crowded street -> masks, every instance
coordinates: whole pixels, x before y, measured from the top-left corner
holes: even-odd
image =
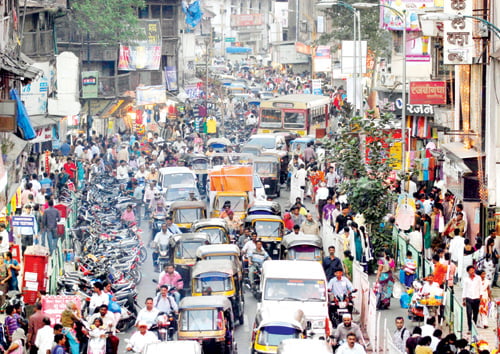
[[[499,112],[500,6],[495,1],[449,0],[234,0],[0,0],[3,28],[0,44],[0,352],[7,354],[163,354],[305,354],[500,354],[500,197]]]

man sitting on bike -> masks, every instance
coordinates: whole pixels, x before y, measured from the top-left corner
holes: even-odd
[[[165,267],[164,272],[160,273],[158,284],[158,287],[161,288],[161,286],[166,285],[172,288],[175,288],[175,290],[171,291],[175,299],[176,303],[179,303],[181,295],[179,291],[183,289],[183,283],[182,276],[177,272],[172,264],[167,264]]]
[[[162,246],[167,247],[168,250],[170,240],[173,235],[174,234],[170,231],[168,229],[167,223],[163,223],[161,227],[161,229],[155,236],[153,240],[155,250],[153,252],[152,256],[155,269],[159,268],[158,267],[159,250]]]
[[[333,299],[329,307],[330,313],[332,317],[332,322],[337,314],[338,306],[339,302],[343,301],[347,301],[347,310],[352,314],[353,307],[349,300],[350,295],[353,290],[352,284],[349,279],[343,276],[343,272],[340,268],[335,271],[335,275],[328,283],[328,291]],[[336,321],[340,321],[340,318],[336,317]]]
[[[250,283],[253,287],[254,283],[254,274],[257,269],[262,267],[263,262],[270,259],[270,258],[267,252],[262,248],[263,244],[260,239],[255,242],[256,248],[248,253],[249,275]]]

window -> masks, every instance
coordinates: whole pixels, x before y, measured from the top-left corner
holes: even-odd
[[[258,338],[258,344],[268,346],[278,346],[283,340],[291,338],[300,338],[300,332],[296,329],[291,327],[281,326],[267,326],[262,328],[261,329]]]
[[[280,300],[286,298],[287,300],[304,301],[326,301],[326,286],[324,280],[300,279],[290,279],[268,278],[265,284],[264,295],[264,300]]]
[[[170,5],[163,5],[162,8],[162,18],[165,19],[170,19],[174,18],[174,6]]]
[[[197,220],[201,218],[201,209],[178,209],[176,213],[175,214],[175,218],[174,223],[184,224],[185,223],[191,223],[194,221],[192,220]]]
[[[261,119],[261,127],[276,127],[280,128],[282,126],[281,121],[281,112],[280,110],[272,109],[264,109],[262,110]]]
[[[183,331],[209,331],[217,329],[217,310],[211,309],[206,310],[193,310],[183,311],[181,315],[180,322],[180,326]]]
[[[140,8],[138,11],[138,17],[141,19],[145,19],[149,18],[149,7],[147,6],[143,7],[145,8]]]
[[[211,287],[212,292],[223,292],[233,290],[231,278],[229,275],[220,273],[206,273],[196,278],[195,283],[195,289],[198,294]]]
[[[258,236],[281,236],[281,223],[279,222],[265,221],[256,221],[254,225],[255,232],[256,232]]]
[[[226,241],[225,233],[222,229],[218,228],[205,228],[203,229],[199,229],[198,232],[202,232],[207,234],[210,240],[211,245],[212,244],[216,244],[223,243]]]
[[[303,112],[285,112],[284,127],[285,128],[297,128],[304,129],[306,120],[305,119],[305,113]]]
[[[151,18],[156,19],[160,19],[161,17],[161,5],[151,5]]]

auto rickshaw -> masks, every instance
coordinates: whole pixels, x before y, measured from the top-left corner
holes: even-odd
[[[235,218],[239,218],[243,220],[246,216],[246,212],[248,207],[249,201],[249,195],[245,192],[217,192],[214,197],[212,210],[211,215],[212,218],[219,218],[224,205],[227,202],[229,202]]]
[[[191,271],[193,266],[196,262],[196,253],[199,246],[210,244],[210,238],[208,234],[198,232],[196,233],[187,233],[174,235],[170,240],[172,255],[171,259],[177,272],[180,274],[185,285],[185,288],[186,293],[190,293],[190,289],[186,289],[186,288],[191,282]]]
[[[303,154],[305,149],[309,143],[313,143],[315,142],[315,138],[311,137],[303,137],[292,140],[290,143],[290,145],[289,152],[290,158],[293,158],[293,156],[297,155],[303,158]]]
[[[207,185],[209,165],[209,157],[202,154],[193,154],[188,156],[187,161],[188,167],[190,167],[197,176],[197,186],[199,191],[202,196],[206,196],[208,191],[207,190]]]
[[[210,218],[206,219],[200,219],[193,222],[191,228],[191,232],[203,232],[209,235],[210,239],[210,244],[226,244],[230,242],[229,231],[229,227],[227,221],[223,219],[219,218]]]
[[[303,311],[297,308],[292,308],[288,311],[284,311],[284,308],[261,307],[256,314],[254,325],[254,333],[252,337],[252,342],[251,353],[277,353],[278,346],[282,340],[294,338],[305,338],[309,328]]]
[[[192,272],[192,287],[191,296],[201,296],[208,291],[214,295],[222,295],[227,297],[231,302],[235,317],[241,325],[244,321],[244,298],[242,284],[242,274],[236,263],[230,260],[224,259],[214,259],[212,260],[200,260],[194,266]]]
[[[272,259],[279,259],[279,255],[280,243],[283,237],[284,231],[284,222],[280,216],[272,215],[251,215],[246,217],[245,222],[245,227],[251,227],[256,232],[259,239],[262,240],[264,248]]]
[[[238,264],[241,270],[241,262],[240,258],[241,250],[237,245],[233,244],[212,244],[208,245],[200,246],[197,251],[197,260],[212,260],[223,259],[230,260]]]
[[[283,239],[281,243],[281,259],[288,260],[294,260],[317,261],[321,263],[323,259],[323,244],[322,239],[319,235],[311,234],[288,234]]]
[[[265,156],[260,156],[253,158],[254,171],[261,179],[264,185],[265,189],[266,195],[271,196],[280,197],[280,177],[281,171],[280,160],[278,156],[274,155],[267,155]]]
[[[201,219],[206,218],[206,204],[201,201],[178,201],[172,203],[170,207],[170,211],[173,222],[180,228],[182,232],[190,232],[193,221]]]
[[[223,353],[232,354],[236,352],[234,340],[234,329],[235,325],[231,303],[225,296],[212,295],[210,296],[204,296],[186,297],[182,299],[179,305],[178,340],[193,340],[201,343],[205,353]]]
[[[274,215],[281,216],[281,207],[279,203],[275,201],[259,200],[255,200],[255,201],[252,206],[248,209],[247,214],[250,215]]]

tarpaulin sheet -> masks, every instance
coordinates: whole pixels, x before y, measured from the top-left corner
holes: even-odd
[[[210,191],[236,192],[244,192],[253,191],[253,170],[252,166],[226,166],[216,170],[209,172],[210,178]]]

